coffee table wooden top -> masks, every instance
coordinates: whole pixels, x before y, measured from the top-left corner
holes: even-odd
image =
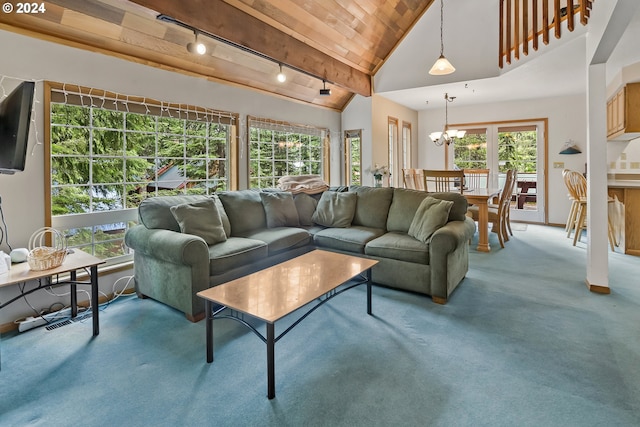
[[[303,255],[246,276],[197,293],[201,297],[255,317],[267,322],[272,323],[332,290],[375,265],[379,261],[321,250],[314,250]]]

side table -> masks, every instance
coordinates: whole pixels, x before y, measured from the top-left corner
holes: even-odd
[[[28,289],[24,288],[20,291],[20,295],[0,304],[0,309],[38,290],[52,286],[69,285],[71,298],[71,317],[77,317],[77,285],[91,285],[91,305],[93,325],[93,336],[97,336],[99,332],[98,285],[98,276],[97,267],[105,261],[74,248],[72,253],[68,254],[60,267],[39,271],[31,270],[27,262],[12,265],[8,272],[0,275],[0,288],[30,281],[37,281],[37,286]],[[89,269],[89,281],[77,281],[77,271]],[[58,276],[68,274],[69,278],[60,280]]]

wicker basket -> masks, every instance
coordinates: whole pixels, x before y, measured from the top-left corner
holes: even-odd
[[[67,242],[65,236],[57,230],[49,227],[44,227],[33,233],[29,240],[29,251],[27,260],[31,270],[39,271],[51,269],[59,266],[63,263],[67,253]],[[52,247],[44,245],[48,236],[50,236]]]

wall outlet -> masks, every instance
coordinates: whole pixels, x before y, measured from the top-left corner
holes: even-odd
[[[564,169],[564,162],[554,162],[553,164],[553,168],[558,169]]]

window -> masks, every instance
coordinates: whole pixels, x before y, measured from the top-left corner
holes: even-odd
[[[405,122],[403,120],[402,127],[402,160],[401,169],[411,168],[411,123]],[[397,176],[401,176],[401,174]]]
[[[511,212],[511,220],[537,222],[544,222],[546,214],[545,210],[546,150],[546,119],[534,119],[482,124],[482,127],[455,125],[458,128],[467,130],[465,137],[454,140],[453,164],[459,168],[490,168],[490,187],[503,187],[507,169],[515,169],[518,174],[517,189],[512,199]]]
[[[137,219],[137,207],[142,200],[148,197],[181,193],[196,194],[209,194],[234,187],[231,154],[235,140],[237,115],[184,105],[172,104],[58,83],[47,83],[49,93],[46,178],[50,194],[49,218],[51,226],[62,231],[67,236],[69,246],[81,249],[111,263],[127,261],[132,258],[123,241],[125,232]]]
[[[397,147],[399,142],[398,137],[398,119],[390,117],[388,117],[388,158],[389,180],[389,186],[392,187],[394,186],[394,182],[395,176],[401,176],[400,172],[396,169],[398,153]]]
[[[344,158],[345,169],[344,173],[345,179],[344,185],[362,185],[361,174],[361,148],[362,130],[351,130],[345,131]]]
[[[329,183],[329,133],[327,129],[304,125],[299,125],[252,117],[248,117],[249,139],[249,188],[276,188],[279,178],[288,175],[306,175],[310,174],[322,176],[325,181]]]

